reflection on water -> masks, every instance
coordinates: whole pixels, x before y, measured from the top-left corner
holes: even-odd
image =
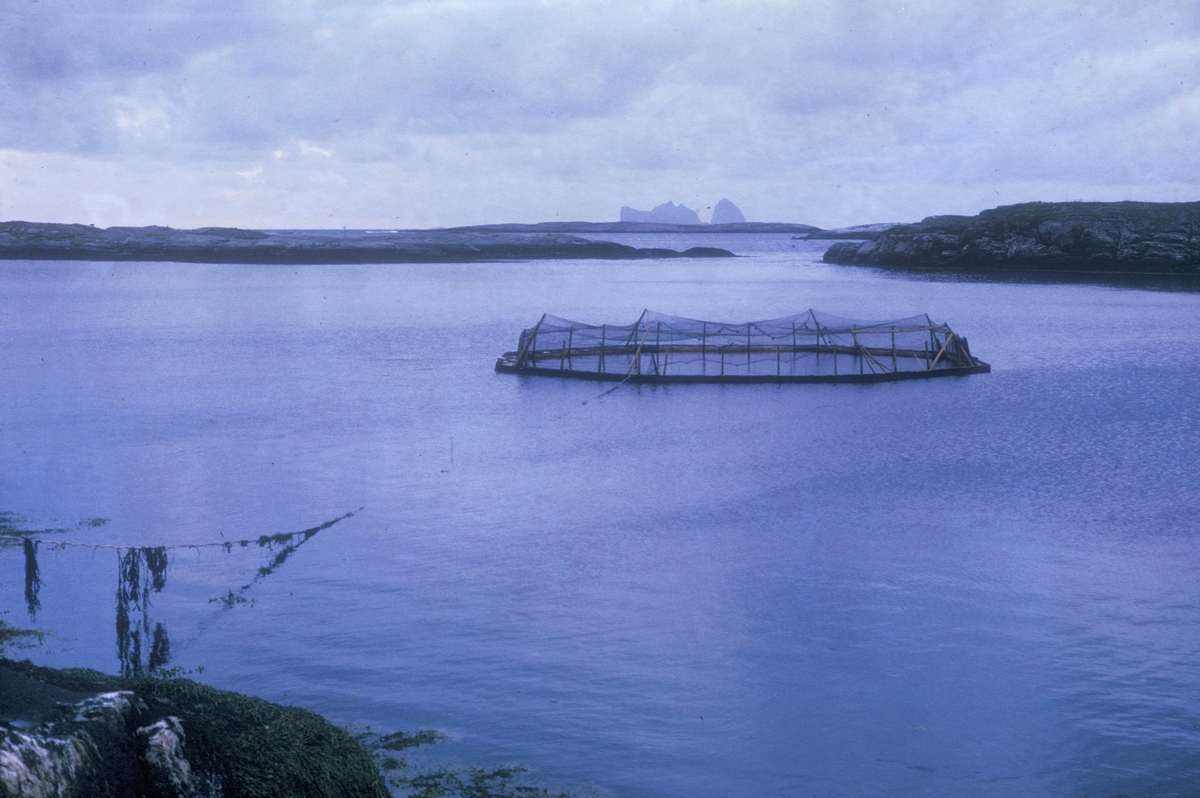
[[[142,656],[143,640],[151,643],[145,670],[156,671],[166,665],[169,659],[169,637],[162,623],[155,623],[152,638],[149,612],[151,592],[158,593],[165,587],[168,561],[166,547],[129,548],[119,553],[119,559],[116,613],[116,627],[118,655],[122,675],[139,675],[143,673]],[[131,623],[131,615],[139,616]]]
[[[36,541],[27,538],[23,541],[25,574],[25,599],[29,616],[34,620],[37,610],[41,607],[39,595],[41,584],[36,552],[38,545]]]
[[[353,515],[348,513],[303,531],[212,543],[188,543],[165,546],[128,547],[79,541],[47,540],[34,536],[67,531],[61,529],[25,530],[13,515],[0,512],[0,548],[21,546],[23,556],[26,609],[32,621],[41,607],[40,593],[43,586],[38,559],[39,547],[51,552],[69,547],[115,551],[119,557],[115,615],[116,645],[121,676],[133,676],[164,671],[171,658],[170,636],[164,622],[153,618],[151,596],[162,592],[167,587],[167,574],[171,564],[170,552],[179,549],[194,550],[219,547],[229,554],[236,549],[258,548],[272,557],[255,572],[252,579],[222,596],[210,599],[209,603],[222,602],[227,610],[239,604],[254,604],[243,595],[255,585],[279,570],[292,554],[322,531]],[[80,527],[101,525],[92,520],[80,523]]]
[[[250,600],[246,599],[244,595],[254,585],[277,571],[291,555],[320,532],[347,518],[352,517],[353,513],[346,514],[317,526],[299,532],[262,536],[253,541],[247,540],[225,542],[221,544],[228,553],[236,546],[244,548],[253,544],[272,552],[276,546],[280,547],[273,558],[265,565],[259,568],[253,579],[236,590],[229,590],[225,595],[212,598],[209,603],[221,602],[228,610],[239,604],[254,603]]]

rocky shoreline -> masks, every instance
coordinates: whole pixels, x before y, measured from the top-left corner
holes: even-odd
[[[291,795],[318,798],[389,798],[389,793],[374,757],[354,736],[312,712],[220,690],[185,679],[112,677],[90,670],[56,670],[0,658],[0,797],[14,798],[94,796],[176,798],[284,798]]]
[[[345,231],[261,231],[224,228],[181,230],[159,226],[98,228],[77,224],[54,224],[13,221],[0,223],[0,259],[119,261],[158,261],[215,263],[280,264],[430,263],[544,259],[626,259],[735,257],[729,250],[699,246],[682,252],[658,248],[639,248],[552,232],[511,232],[484,230],[399,231],[391,232]]]
[[[934,216],[915,224],[894,226],[866,243],[846,241],[835,244],[823,255],[826,262],[901,270],[974,273],[1013,272],[1200,276],[1200,203],[1095,202],[1033,203],[997,207],[974,216]]]

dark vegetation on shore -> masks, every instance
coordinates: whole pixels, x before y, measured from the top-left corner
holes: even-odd
[[[390,798],[393,794],[419,798],[565,798],[569,795],[522,783],[523,768],[418,768],[401,758],[406,750],[443,741],[442,734],[431,730],[383,735],[369,731],[350,732],[309,711],[210,687],[188,679],[157,676],[117,677],[86,669],[54,669],[0,657],[0,797],[55,794],[68,798],[91,796],[123,798]]]
[[[682,252],[659,248],[640,248],[553,232],[520,233],[479,230],[381,231],[261,231],[224,228],[181,230],[160,226],[99,228],[78,224],[50,224],[15,221],[0,223],[0,259],[119,261],[152,261],[266,264],[322,264],[464,262],[540,259],[622,259],[734,257],[728,250],[700,246]]]
[[[835,243],[824,255],[825,262],[903,270],[977,274],[1009,272],[1200,276],[1200,203],[1096,202],[1032,203],[987,209],[976,216],[933,216],[919,223],[892,227],[871,241]]]
[[[15,715],[37,714],[41,722],[52,724],[53,737],[70,739],[71,733],[85,735],[100,756],[84,760],[70,791],[77,795],[168,795],[171,790],[146,767],[145,756],[137,747],[138,731],[175,717],[187,734],[179,752],[188,764],[188,785],[199,794],[222,795],[232,798],[269,798],[302,795],[317,798],[386,798],[389,794],[373,756],[348,731],[336,727],[315,713],[209,687],[186,679],[164,679],[147,676],[123,678],[83,669],[56,670],[8,660],[0,660],[9,698],[37,694],[44,702],[16,708]],[[129,690],[133,696],[127,710],[98,723],[99,718],[84,719],[76,704],[90,696]]]

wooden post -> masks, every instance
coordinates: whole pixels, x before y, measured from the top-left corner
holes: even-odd
[[[860,375],[864,374],[864,368],[863,363],[864,359],[861,352],[861,344],[858,342],[855,330],[856,330],[856,325],[852,325],[851,331],[852,339],[855,349],[855,358],[858,360],[860,368]]]
[[[659,364],[659,360],[661,336],[661,321],[656,323],[656,338],[654,358],[655,368],[655,373],[660,375]]]
[[[893,326],[891,333],[892,354],[893,368],[893,373],[898,372],[897,359],[895,333],[895,327]]]
[[[643,336],[641,341],[638,345],[634,354],[634,358],[632,359],[626,372],[626,379],[629,376],[636,362],[640,365],[640,360],[641,352],[649,332],[648,326],[646,332]]]
[[[523,367],[524,358],[527,350],[528,337],[527,332],[523,330],[520,336],[517,356],[516,361],[517,367]]]
[[[797,349],[796,326],[794,320],[791,324],[792,332],[792,359],[793,361],[791,370],[793,375],[795,374],[795,366],[797,354]],[[819,359],[819,352],[817,356]]]
[[[720,376],[724,376],[724,349],[723,346],[720,350]]]
[[[751,349],[751,329],[752,325],[748,323],[747,326],[747,376],[750,375],[752,366]]]
[[[606,329],[605,325],[602,325],[602,336],[600,346],[598,365],[598,373],[604,373],[605,369],[605,343]]]
[[[947,336],[941,348],[929,366],[929,370],[933,370],[945,352],[951,341],[954,337],[954,333],[947,333]]]
[[[569,334],[567,348],[567,366],[573,370],[572,355],[573,333],[573,325],[569,329]]]
[[[567,348],[566,350],[566,342],[563,342],[561,351],[560,352],[560,371],[565,369],[565,365]]]
[[[702,360],[702,374],[706,374],[706,322],[704,322],[702,326],[702,344],[701,348]]]
[[[781,347],[777,347],[777,377],[781,375]]]
[[[637,375],[641,376],[641,369],[640,365],[641,351],[642,348],[640,344],[634,354],[636,370]],[[631,340],[636,339],[636,333],[640,328],[640,318],[639,321],[635,326]],[[644,343],[645,339],[645,335],[648,335],[649,329],[647,328],[646,332],[641,341]]]

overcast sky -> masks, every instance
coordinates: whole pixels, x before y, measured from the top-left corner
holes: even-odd
[[[961,213],[1027,200],[1200,200],[1200,2],[888,1],[816,0],[781,2],[536,2],[528,0],[335,3],[322,0],[0,0],[0,219],[142,225],[277,227],[422,227],[509,221],[616,220],[621,204],[646,209],[669,199],[696,208],[706,221],[717,199],[731,198],[751,221],[791,221],[826,227]]]

